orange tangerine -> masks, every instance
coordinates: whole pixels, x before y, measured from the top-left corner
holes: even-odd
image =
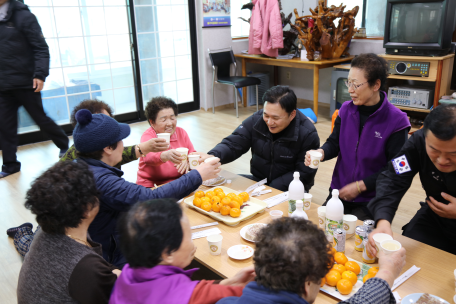
[[[235,208],[240,209],[240,204],[237,202],[233,200],[229,203],[229,205],[231,208]]]
[[[231,208],[230,212],[230,216],[234,218],[239,217],[241,214],[241,210],[238,208]]]
[[[367,275],[368,274],[372,274],[374,276],[378,273],[379,269],[379,267],[371,267],[368,271]]]
[[[230,194],[229,192],[226,196],[231,198],[235,196],[236,196],[236,194],[232,192]]]
[[[335,264],[332,268],[331,270],[333,270],[337,271],[342,275],[346,270],[345,266],[340,264]]]
[[[216,194],[212,191],[207,191],[205,195],[207,197],[211,198]]]
[[[346,279],[350,281],[353,285],[355,285],[358,279],[356,274],[354,272],[350,271],[344,271],[342,274],[342,279]]]
[[[325,278],[324,276],[321,280],[320,287],[323,287],[326,282]]]
[[[338,281],[341,280],[341,276],[339,272],[334,270],[330,270],[326,275],[325,277],[326,281],[326,284],[330,286],[336,286]]]
[[[209,203],[211,202],[206,201],[201,204],[201,209],[206,210],[204,211],[210,212],[212,207],[213,206]]]
[[[330,251],[330,255],[331,253],[334,257],[335,253],[337,253],[336,249],[333,247],[331,247]]]
[[[247,202],[249,199],[249,194],[246,192],[242,192],[238,195],[243,199],[243,202]]]
[[[215,213],[220,213],[220,210],[223,205],[219,202],[214,202],[212,205],[212,211],[217,212]]]
[[[193,201],[193,205],[197,207],[201,207],[202,202],[201,198],[195,198]]]
[[[337,252],[334,254],[335,262],[339,264],[345,265],[345,262],[346,264],[348,260],[344,253],[340,252]]]
[[[202,202],[210,202],[210,198],[208,197],[202,197],[200,198]]]
[[[240,204],[238,205],[241,205],[243,204],[243,200],[242,197],[241,197],[238,195],[237,195],[233,197],[232,200],[236,201]]]
[[[345,279],[341,279],[341,280],[337,282],[337,288],[339,292],[343,295],[349,295],[353,288],[353,285],[349,280]]]
[[[229,205],[231,201],[231,198],[227,197],[223,198],[221,201],[222,205]]]
[[[345,266],[348,271],[351,271],[354,272],[357,276],[360,272],[360,267],[357,262],[351,261],[349,261],[345,263]]]
[[[218,196],[221,200],[226,197],[225,193],[223,192],[216,192],[216,196]]]
[[[224,191],[220,188],[217,188],[213,189],[214,193],[222,192]]]
[[[213,196],[211,199],[211,203],[213,204],[217,202],[219,202],[222,200],[217,196]]]
[[[229,215],[231,210],[231,207],[228,205],[223,205],[220,210],[220,214],[223,215]]]
[[[195,197],[197,198],[201,198],[205,196],[205,193],[202,191],[198,191],[195,193]]]
[[[363,279],[363,283],[364,283],[369,279],[375,277],[375,275],[369,274],[368,274],[364,276]]]

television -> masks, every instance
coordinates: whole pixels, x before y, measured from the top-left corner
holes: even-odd
[[[386,49],[386,54],[425,56],[443,56],[449,53],[451,48],[452,35],[455,28],[456,0],[387,0],[384,37],[383,47]]]

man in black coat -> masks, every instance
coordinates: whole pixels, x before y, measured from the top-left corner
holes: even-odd
[[[43,132],[46,132],[60,150],[62,156],[68,148],[68,138],[60,127],[45,114],[43,107],[40,92],[43,88],[44,82],[49,73],[49,49],[36,18],[29,10],[27,6],[15,0],[0,0],[0,143],[3,154],[3,165],[0,174],[1,178],[20,171],[21,163],[16,159],[17,143],[17,112],[19,107],[23,106]]]
[[[297,98],[293,91],[285,86],[274,86],[263,95],[264,108],[243,121],[241,125],[230,135],[222,140],[223,141],[207,153],[220,158],[222,164],[232,162],[251,149],[252,157],[250,164],[250,171],[252,175],[242,175],[248,178],[259,181],[267,177],[267,185],[285,192],[293,179],[293,173],[297,170],[300,174],[300,179],[308,192],[313,185],[316,169],[312,169],[304,165],[304,159],[307,151],[319,147],[320,141],[316,129],[310,120],[297,109]],[[203,160],[210,156],[204,155]]]

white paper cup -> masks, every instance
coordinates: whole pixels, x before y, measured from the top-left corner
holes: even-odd
[[[317,151],[310,151],[309,153],[311,157],[311,162],[309,166],[310,168],[317,169],[319,166],[320,161],[322,157],[322,153],[321,153]]]
[[[326,211],[326,206],[321,206],[320,208],[319,206],[317,210],[318,214],[319,222],[319,226],[321,229],[325,229]]]
[[[220,234],[213,234],[215,235],[211,235],[207,236],[208,246],[209,244],[209,250],[211,254],[212,255],[220,255],[221,253],[222,244],[223,236]]]
[[[186,158],[182,161],[186,161],[187,159],[189,149],[187,148],[180,147],[182,148],[177,148],[176,151],[181,154],[182,157],[184,157]]]
[[[380,247],[381,242],[384,241],[389,240],[393,240],[393,237],[391,235],[384,233],[377,233],[373,235],[373,239],[374,239],[376,245],[377,255]]]
[[[283,216],[283,212],[279,210],[272,210],[271,212],[270,210],[270,215],[272,220],[280,218]]]
[[[309,210],[311,206],[312,196],[312,195],[308,193],[304,193],[304,203],[303,201],[304,210]]]
[[[343,218],[343,227],[347,235],[354,234],[355,232],[356,227],[358,218],[356,216],[352,215],[344,215]]]
[[[198,161],[200,157],[200,155],[188,155],[189,162],[190,168],[191,169],[196,169],[199,164],[199,161]]]
[[[211,162],[217,157],[212,157],[205,159],[204,162],[207,163]]]
[[[395,240],[385,240],[380,243],[380,247],[383,251],[386,254],[390,254],[397,251],[401,249],[402,247],[401,243]],[[394,246],[397,248],[390,248],[390,246]]]
[[[157,136],[157,138],[164,138],[169,145],[170,143],[170,138],[171,134],[169,133],[158,133]]]

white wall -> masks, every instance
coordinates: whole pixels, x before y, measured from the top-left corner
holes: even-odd
[[[202,5],[200,1],[196,1],[197,22],[198,52],[200,83],[200,106],[206,110],[212,108],[212,95],[211,91],[212,83],[212,67],[208,55],[207,49],[218,49],[232,46],[234,53],[239,53],[243,50],[248,50],[248,39],[238,40],[232,40],[230,27],[210,28],[202,28]],[[281,67],[279,70],[279,84],[290,86],[295,92],[298,98],[302,99],[313,100],[313,71],[300,69]],[[384,53],[383,44],[383,40],[363,40],[352,40],[349,52],[352,56],[368,52],[379,54]],[[319,93],[319,102],[324,103],[329,103],[330,97],[331,75],[333,68],[320,70]],[[234,103],[234,92],[232,87],[223,85],[215,85],[215,106]],[[302,0],[282,0],[283,11],[287,14],[297,7],[299,15],[302,15]],[[247,71],[257,72],[270,73],[270,85],[273,86],[273,67],[263,65],[247,64]],[[316,8],[318,0],[304,0],[304,13],[309,13],[309,7]],[[241,75],[241,70],[240,61],[238,61],[237,70],[237,75]],[[291,80],[286,79],[286,72],[291,72]],[[294,13],[292,19],[294,23]]]

